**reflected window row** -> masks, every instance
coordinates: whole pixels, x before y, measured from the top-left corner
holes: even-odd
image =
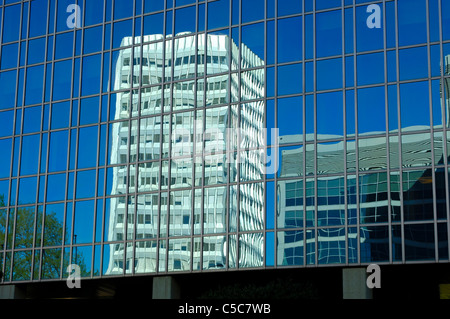
[[[164,240],[140,240],[133,243],[122,243],[30,250],[18,250],[0,253],[0,269],[4,268],[5,282],[15,281],[64,278],[68,275],[64,271],[71,262],[80,265],[82,277],[95,277],[113,275],[148,273],[162,273],[182,271],[214,270],[251,267],[251,268],[339,264],[347,264],[398,261],[421,261],[448,260],[448,242],[447,225],[439,222],[436,227],[432,224],[411,224],[387,226],[366,226],[358,228],[331,228],[312,230],[298,230],[262,233],[248,233],[239,235],[192,237]]]
[[[116,241],[151,238],[188,236],[204,234],[256,231],[266,229],[288,229],[363,224],[413,222],[421,221],[444,220],[448,219],[444,170],[439,170],[433,175],[428,171],[406,171],[401,174],[390,173],[388,182],[386,173],[360,175],[358,179],[354,177],[310,180],[278,180],[275,190],[274,182],[245,184],[197,189],[175,190],[168,192],[102,198],[63,203],[65,190],[59,191],[63,198],[52,203],[56,195],[49,180],[45,205],[6,208],[7,195],[2,194],[1,199],[0,217],[3,225],[3,235],[0,239],[3,249],[56,246],[64,244],[78,244],[105,241]],[[36,184],[24,189],[19,186],[19,199],[31,193],[30,205],[36,200]],[[57,181],[56,187],[64,185],[63,181]]]
[[[197,10],[196,1],[184,1],[180,3],[169,1],[165,4],[162,0],[133,1],[116,0],[113,8],[111,0],[93,3],[79,3],[82,14],[81,21],[83,26],[89,26],[120,19],[125,19],[135,16],[138,23],[135,32],[139,30],[141,15],[152,13],[159,22],[165,21],[167,34],[189,31],[204,30],[205,15],[207,15],[206,28],[209,30],[228,26],[231,17],[232,25],[262,20],[265,18],[265,0],[246,0],[242,1],[222,0],[207,2],[199,1]],[[312,1],[308,0],[304,2],[305,12],[305,26],[307,34],[314,27],[313,15],[307,14],[313,10],[332,10],[315,13],[315,22],[318,44],[334,38],[338,47],[318,47],[318,54],[334,51],[340,47],[342,42],[339,38],[345,37],[347,41],[346,48],[353,48],[353,20],[356,20],[357,50],[376,49],[383,45],[384,26],[375,30],[368,28],[366,22],[368,16],[366,2],[357,1],[357,7],[345,8],[342,15],[341,0],[325,1]],[[442,31],[444,40],[450,39],[450,29],[447,22],[450,18],[447,1],[431,0],[402,1],[387,1],[385,5],[380,6],[380,14],[386,16],[387,42],[388,46],[395,46],[395,18],[398,17],[398,31],[399,45],[409,45],[427,42],[427,21],[429,21],[430,41],[439,41],[439,20],[442,15]],[[66,22],[68,15],[65,8],[72,3],[68,0],[53,1],[37,0],[32,3],[9,5],[2,8],[5,12],[4,24],[12,26],[3,33],[3,43],[25,38],[29,27],[28,36],[32,37],[47,34],[47,25],[38,22],[48,20],[48,28],[49,32],[69,30]],[[267,0],[267,18],[273,18],[276,11],[279,17],[302,13],[302,1],[292,4],[286,4],[282,1]],[[196,16],[199,23],[197,27],[191,16]],[[344,1],[343,6],[351,5],[353,1]],[[173,5],[188,6],[173,10]],[[25,16],[20,26],[21,15]],[[340,32],[343,24],[345,32]],[[30,13],[28,18],[28,6]],[[56,22],[54,18],[56,10]]]
[[[280,144],[295,143],[303,143],[303,133],[306,141],[315,139],[320,140],[342,139],[344,135],[352,138],[356,133],[361,137],[373,135],[385,135],[387,131],[392,134],[397,134],[398,130],[406,133],[430,129],[431,126],[438,130],[448,125],[448,109],[450,101],[448,97],[448,90],[442,90],[442,80],[437,80],[402,83],[396,85],[378,86],[340,91],[285,97],[278,96],[276,100],[266,100],[267,126],[269,136],[271,128],[279,128]],[[273,145],[272,138],[268,137],[268,143]],[[444,81],[444,88],[447,82],[446,77]],[[277,82],[279,86],[283,82]]]

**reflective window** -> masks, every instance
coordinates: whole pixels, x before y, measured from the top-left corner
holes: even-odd
[[[289,62],[294,61],[298,61],[302,59],[302,17],[294,17],[292,18],[280,19],[277,23],[277,36],[278,52],[277,50],[278,63]],[[295,29],[295,32],[290,32]],[[268,45],[268,49],[270,48]]]
[[[103,29],[100,25],[99,27],[95,27],[86,29],[84,29],[84,34],[83,53],[86,54],[96,52],[101,50],[102,48],[102,40],[101,42],[102,37]]]
[[[369,226],[365,227],[360,227],[360,254],[361,262],[376,262],[389,261],[389,231],[387,226]]]
[[[12,136],[13,132],[14,116],[14,111],[7,111],[5,112],[1,112],[0,115],[0,137]]]
[[[277,233],[277,253],[278,259],[277,265],[282,266],[303,265],[304,261],[304,231],[297,230],[299,231],[283,231]]]
[[[181,9],[177,9],[175,12],[175,34],[178,34],[182,32],[195,32],[196,30],[195,19],[192,18],[196,16],[196,8],[195,6],[191,6],[186,8]]]
[[[369,28],[367,24],[370,11],[367,14],[367,6],[360,6],[356,7],[356,11],[355,15],[356,19],[356,41],[357,51],[359,52],[375,50],[383,49],[384,45],[383,43],[384,41],[383,37],[385,29],[383,25],[383,19],[381,18],[380,24],[381,22],[380,28]],[[382,6],[378,6],[380,7],[380,15],[382,18],[384,14]]]
[[[20,19],[21,8],[21,4],[16,5],[4,7],[4,17],[3,24],[8,26],[8,28],[4,28],[3,34],[2,43],[6,43],[19,40],[20,25],[21,17]]]
[[[424,43],[427,41],[427,34],[426,15],[427,9],[425,0],[400,0],[398,3],[398,19],[399,41],[400,46],[410,45]]]
[[[341,137],[343,134],[343,117],[342,92],[335,92],[331,93],[323,93],[317,95],[317,139],[323,139]]]
[[[53,85],[53,90],[52,88],[53,96],[53,100],[60,100],[65,99],[70,97],[72,79],[66,75],[72,73],[72,63],[71,59],[66,61],[58,62],[54,64]]]
[[[303,142],[301,135],[303,131],[303,109],[302,105],[303,105],[301,97],[293,97],[291,98],[278,99],[277,104],[277,119],[278,135],[283,138],[283,143],[298,143]]]
[[[317,82],[316,86],[317,90],[325,90],[341,88],[343,85],[342,80],[343,82],[342,67],[342,59],[333,59],[321,60],[317,61],[316,68],[317,75],[316,76]]]
[[[16,76],[16,72],[14,69],[13,71],[3,72],[0,73],[0,85],[3,89],[0,92],[0,109],[12,108],[15,104],[15,96],[16,88],[15,90]]]
[[[409,80],[428,77],[428,58],[427,51],[428,51],[426,47],[418,47],[409,49],[399,50],[399,59],[400,79],[401,81],[405,80]]]
[[[346,255],[346,244],[344,238],[345,232],[345,228],[330,228],[326,229],[318,229],[317,235],[318,237],[318,264],[324,264],[345,263]]]
[[[404,225],[405,247],[405,257],[406,261],[421,260],[435,260],[435,243],[434,224],[412,224],[410,225]]]
[[[229,22],[229,18],[230,4],[229,0],[220,0],[212,2],[208,2],[207,6],[208,10],[208,23],[207,25],[209,30],[227,26]]]
[[[321,57],[339,55],[342,53],[342,38],[341,11],[337,10],[337,11],[324,12],[316,14],[316,56]]]
[[[48,163],[49,171],[50,172],[62,171],[66,169],[67,147],[68,139],[68,131],[58,131],[50,133],[50,142],[49,159]]]
[[[259,20],[264,19],[264,9],[265,5],[264,0],[241,0],[241,7],[242,23],[244,23]]]
[[[401,125],[403,130],[409,130],[420,129],[425,127],[429,127],[429,93],[428,82],[416,82],[414,83],[400,84],[400,97],[401,119]]]
[[[38,161],[35,160],[39,157],[40,134],[35,135],[23,136],[22,141],[21,163],[20,174],[23,175],[30,175],[38,173]]]
[[[358,134],[377,134],[385,132],[385,91],[384,87],[377,87],[373,88],[359,89],[358,92]]]
[[[74,222],[72,239],[72,243],[75,244],[87,243],[92,242],[93,238],[93,226],[94,222],[93,219],[95,207],[95,201],[91,200],[92,201],[80,201],[75,203],[74,214]]]
[[[357,55],[357,85],[364,85],[380,83],[384,82],[384,53],[375,53],[371,54]]]

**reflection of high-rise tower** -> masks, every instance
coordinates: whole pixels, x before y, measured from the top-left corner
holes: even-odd
[[[264,191],[263,183],[243,184],[239,187],[226,187],[228,177],[232,182],[239,170],[241,180],[262,180],[262,170],[255,158],[261,154],[256,148],[262,146],[264,122],[264,102],[254,101],[264,97],[264,69],[256,69],[229,76],[229,65],[237,70],[239,48],[225,35],[203,35],[177,34],[184,37],[164,39],[162,35],[143,36],[143,46],[132,48],[133,38],[125,38],[115,66],[115,121],[110,130],[112,145],[110,162],[114,165],[108,241],[137,240],[136,245],[119,243],[112,245],[107,273],[116,274],[135,271],[136,273],[155,272],[158,262],[160,271],[223,268],[227,262],[227,250],[230,266],[236,265],[235,246],[240,245],[239,266],[262,266],[263,247],[262,236],[243,234],[249,238],[230,236],[229,240],[224,234],[227,230],[237,231],[237,216],[239,216],[239,231],[262,230],[263,197]],[[264,65],[263,61],[243,44],[240,52],[242,68],[252,68]],[[236,134],[228,135],[229,127],[246,131],[240,141]],[[227,104],[249,100],[240,106]],[[157,237],[170,239],[156,244]],[[228,143],[219,143],[218,136],[222,137]],[[237,195],[239,199],[239,215],[237,211]],[[193,237],[202,233],[205,237]],[[192,189],[203,185],[207,187]]]

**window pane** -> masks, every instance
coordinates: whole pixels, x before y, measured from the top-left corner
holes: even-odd
[[[98,127],[93,125],[92,127],[82,128],[79,130],[78,153],[78,168],[96,167],[97,157],[97,145]]]
[[[0,115],[0,137],[12,136],[13,132],[13,128],[14,120],[13,121],[14,116],[14,112],[13,110],[11,111],[1,112]]]
[[[196,19],[195,20],[196,14],[196,8],[195,6],[191,6],[186,8],[176,10],[175,13],[175,34],[178,34],[182,32],[195,32],[196,30],[196,23],[195,25]]]
[[[40,143],[40,135],[33,135],[29,136],[24,136],[22,139],[21,167],[20,172],[21,175],[29,175],[36,174],[38,170],[39,147]]]
[[[76,184],[77,182],[76,193],[76,199],[89,198],[94,197],[95,195],[96,175],[96,171],[94,170],[90,170],[86,171],[81,171],[77,172],[77,177]]]
[[[69,61],[64,61],[55,63],[54,66],[53,92],[53,100],[58,100],[70,98],[72,78],[66,75],[72,74],[72,60],[67,60]]]
[[[374,87],[376,88],[358,89],[358,134],[371,134],[384,133],[386,128],[385,111],[385,92],[384,87]]]
[[[102,37],[103,29],[100,25],[99,27],[84,29],[84,38],[83,53],[86,54],[96,52],[101,50],[102,48]]]
[[[241,9],[242,17],[242,23],[264,19],[264,9],[265,7],[264,0],[241,0],[241,5],[242,5]]]
[[[34,64],[44,62],[45,56],[45,51],[46,39],[44,38],[40,38],[38,39],[30,40],[28,43],[28,54],[27,52],[28,57],[27,64]]]
[[[317,70],[316,68],[317,76],[317,90],[324,90],[342,88],[343,84],[342,67],[342,59],[337,59],[323,60],[317,61]]]
[[[96,55],[83,58],[82,82],[82,95],[84,96],[99,93],[100,89],[100,85],[101,73],[100,75],[101,67],[101,55]]]
[[[11,71],[5,72],[0,73],[0,87],[2,87],[2,90],[0,90],[0,109],[13,108],[15,105],[16,79],[16,71],[15,70]]]
[[[405,258],[407,261],[422,260],[435,260],[435,245],[434,224],[413,224],[404,226],[405,246]]]
[[[378,5],[380,9],[380,16],[381,24],[380,28],[369,28],[367,24],[367,20],[371,12],[367,13],[367,6],[362,6],[356,7],[356,37],[357,51],[359,52],[375,50],[383,49],[384,45],[383,41],[384,27],[382,24],[384,14],[382,5]]]
[[[317,94],[317,139],[335,138],[343,136],[343,111],[342,92],[335,92],[331,93]]]
[[[74,225],[73,244],[77,244],[86,243],[92,242],[93,238],[93,228],[94,220],[93,220],[95,205],[95,201],[91,200],[92,201],[81,201],[75,203],[74,221]]]
[[[278,24],[277,28],[278,35],[277,39],[278,43],[278,63],[288,62],[293,61],[298,61],[302,59],[302,17],[295,17],[293,18],[282,19],[278,20]]]
[[[208,2],[208,28],[209,30],[218,28],[228,26],[229,22],[229,0],[220,0],[212,2]]]
[[[428,82],[417,82],[415,83],[401,84],[400,87],[401,121],[402,130],[407,130],[422,129],[430,126],[429,105],[429,101]]]
[[[66,170],[67,153],[68,137],[68,131],[59,131],[50,133],[50,142],[49,167],[49,172],[53,172]]]
[[[19,40],[20,23],[21,19],[20,20],[21,6],[20,4],[18,5],[8,6],[4,8],[4,18],[3,25],[8,27],[4,29],[3,34],[2,43],[5,43]]]
[[[278,99],[277,108],[277,119],[278,123],[277,126],[279,130],[278,134],[280,138],[283,138],[283,143],[298,143],[303,141],[300,137],[303,132],[302,128],[303,124],[303,105],[301,97],[294,97],[290,98]],[[284,140],[289,139],[286,141]]]
[[[329,56],[338,55],[342,53],[342,40],[341,11],[331,11],[316,14],[316,51],[317,57],[322,57]]]
[[[372,226],[368,227],[360,227],[360,247],[361,261],[362,263],[371,262],[376,262],[389,261],[389,231],[387,226],[380,226],[378,227]]]
[[[420,47],[416,48],[399,50],[399,57],[400,79],[401,81],[415,79],[424,78],[428,77],[428,60],[427,47]]]
[[[64,211],[64,203],[59,204],[46,205],[45,213],[44,228],[44,246],[58,246],[63,244],[62,236],[63,236]]]
[[[427,42],[427,35],[426,14],[427,10],[426,5],[426,0],[398,0],[398,17],[399,39],[399,45],[402,46],[423,43]]]
[[[344,239],[345,233],[345,228],[330,228],[328,229],[318,229],[318,240],[318,264],[326,264],[345,263],[346,251],[346,244]]]
[[[384,53],[375,53],[371,54],[357,55],[357,81],[358,85],[364,85],[380,83],[384,82]]]
[[[304,231],[283,231],[277,233],[277,265],[282,266],[303,265],[304,261],[303,255],[304,247]]]
[[[58,103],[52,104],[51,111],[52,109],[51,120],[51,129],[55,129],[68,127],[69,126],[69,122],[70,116],[69,118],[70,110],[70,102],[60,102],[62,103]]]

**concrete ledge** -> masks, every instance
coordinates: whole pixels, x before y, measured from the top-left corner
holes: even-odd
[[[27,296],[24,290],[20,288],[16,285],[1,285],[0,288],[0,299],[23,299]]]
[[[366,268],[344,268],[342,271],[343,295],[343,299],[372,299],[372,290],[368,288],[366,283],[367,275]]]
[[[154,277],[153,280],[152,299],[180,299],[180,288],[178,284],[175,279],[171,276],[165,276],[161,277]]]

